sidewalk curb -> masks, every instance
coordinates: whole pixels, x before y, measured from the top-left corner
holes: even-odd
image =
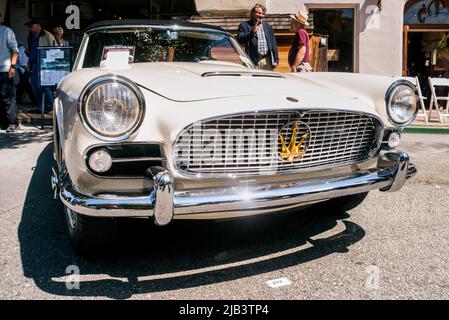
[[[439,127],[421,126],[410,126],[404,129],[404,133],[421,134],[449,134],[449,127]]]

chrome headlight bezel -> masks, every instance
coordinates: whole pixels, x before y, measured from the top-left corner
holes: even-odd
[[[131,136],[138,130],[142,123],[145,115],[146,110],[145,99],[143,94],[135,83],[124,77],[117,75],[106,75],[95,78],[86,85],[81,93],[78,105],[78,113],[82,123],[85,128],[90,134],[99,139],[110,142],[121,141],[128,139]],[[93,90],[104,83],[117,83],[125,86],[135,94],[139,103],[139,114],[134,124],[126,131],[114,136],[107,136],[100,133],[92,126],[89,123],[86,116],[86,103]]]
[[[419,107],[418,106],[418,102],[416,86],[408,80],[401,79],[396,81],[389,87],[385,96],[385,101],[388,117],[391,123],[397,126],[403,127],[407,126],[414,121],[417,115]],[[396,93],[396,89],[401,86],[408,87],[415,97],[415,109],[413,115],[408,120],[404,122],[397,122],[392,114],[391,107],[391,103],[394,96],[397,92]]]

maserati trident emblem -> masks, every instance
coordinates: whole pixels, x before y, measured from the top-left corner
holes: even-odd
[[[278,153],[280,160],[292,162],[293,160],[302,158],[306,152],[311,135],[310,129],[304,122],[297,121],[292,124],[290,123],[283,127],[279,133],[278,138],[280,141],[280,150]],[[286,143],[286,138],[290,135],[290,139],[288,147]],[[299,140],[297,144],[298,138]]]

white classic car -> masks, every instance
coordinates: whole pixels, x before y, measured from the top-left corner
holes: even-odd
[[[86,30],[73,70],[58,86],[54,107],[54,154],[57,166],[52,177],[53,188],[64,204],[68,227],[73,244],[84,253],[106,247],[114,241],[117,223],[122,217],[151,218],[159,226],[167,225],[174,219],[221,219],[268,213],[323,203],[333,210],[349,210],[362,202],[370,190],[397,191],[416,171],[407,154],[397,150],[403,128],[412,122],[418,112],[414,85],[398,78],[344,73],[330,73],[284,74],[257,70],[231,35],[216,27],[176,21],[120,21],[95,23]]]

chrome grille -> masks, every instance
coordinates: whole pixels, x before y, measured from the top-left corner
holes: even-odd
[[[319,169],[353,164],[366,160],[369,156],[370,151],[376,148],[381,137],[381,123],[377,118],[366,114],[343,111],[300,110],[296,111],[284,111],[256,112],[230,115],[206,120],[193,124],[184,130],[178,137],[174,145],[173,153],[176,167],[179,172],[189,174],[222,176],[267,174]],[[299,121],[308,125],[311,135],[306,153],[300,158],[289,161],[281,160],[278,153],[281,149],[281,144],[278,138],[280,132],[291,134],[291,128],[286,125]]]

